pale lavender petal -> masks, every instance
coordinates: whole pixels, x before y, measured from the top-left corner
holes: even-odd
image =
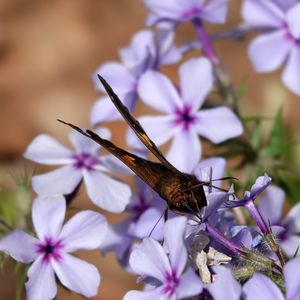
[[[84,178],[88,195],[94,204],[108,211],[117,213],[118,212],[122,212],[130,201],[131,193],[130,187],[126,184],[110,177],[97,171],[90,171],[84,170],[83,173]]]
[[[296,4],[297,4],[299,0],[273,0],[273,2],[277,3],[277,4],[282,10],[286,11]]]
[[[175,133],[177,129],[174,125],[174,116],[170,115],[165,115],[161,116],[148,116],[142,117],[138,119],[148,136],[154,141],[157,146],[159,146],[167,142]],[[130,129],[127,134],[127,144],[135,148],[140,148],[144,149],[145,146],[143,145],[134,132]]]
[[[193,58],[182,64],[179,68],[179,73],[181,93],[182,99],[184,103],[189,105],[195,111],[201,107],[206,97],[211,90],[213,85],[213,77],[212,66],[210,62],[207,58]]]
[[[169,114],[174,112],[178,107],[182,107],[182,103],[177,91],[175,87],[168,77],[161,73],[153,70],[149,70],[140,78],[138,86],[138,92],[142,100],[148,105],[158,110]]]
[[[202,135],[209,140],[214,143],[219,143],[224,141],[228,139],[236,137],[242,134],[243,130],[242,123],[238,118],[229,108],[225,107],[219,107],[217,108],[207,109],[199,111],[197,115],[198,120],[195,126],[197,129],[198,134]]]
[[[287,238],[281,241],[280,240],[280,245],[283,250],[283,251],[288,257],[292,257],[296,254],[298,249],[300,249],[300,237],[296,235],[289,235]]]
[[[231,270],[229,268],[222,266],[216,266],[212,268],[215,273],[216,279],[215,277],[214,282],[206,287],[215,300],[228,300],[226,299],[235,300],[239,300],[241,296],[242,292],[242,288],[241,286],[237,281],[232,274]]]
[[[57,289],[55,280],[54,271],[51,265],[43,263],[42,257],[40,257],[31,266],[28,271],[28,280],[25,285],[26,285],[26,290],[27,298],[25,299],[32,300],[50,300],[55,297],[57,293]]]
[[[94,168],[97,170],[101,170],[105,169],[105,171],[108,171],[122,174],[127,175],[133,175],[133,172],[122,162],[114,156],[110,154],[106,155],[102,155],[99,159],[100,164],[95,166]]]
[[[289,28],[290,31],[295,39],[299,39],[300,37],[300,23],[299,19],[300,11],[300,3],[299,3],[293,7],[288,11],[287,16],[287,20]]]
[[[64,254],[60,261],[52,260],[51,262],[54,269],[60,281],[63,285],[69,289],[78,293],[86,297],[96,296],[98,292],[98,288],[100,284],[100,274],[95,266],[82,260],[68,254]]]
[[[252,43],[250,44],[248,53],[249,55],[255,70],[258,72],[270,72],[276,70],[285,60],[287,58],[288,54],[292,47],[292,42],[288,40],[285,30],[277,30],[270,33],[266,33],[254,39]]]
[[[284,274],[285,278],[286,290],[286,300],[299,300],[300,298],[300,283],[299,279],[300,275],[300,257],[298,257],[293,259],[286,263],[283,269]]]
[[[180,277],[180,282],[177,288],[176,289],[176,299],[183,299],[198,295],[202,292],[203,286],[203,285],[200,279],[196,274],[191,268],[187,268],[189,269]]]
[[[161,17],[166,18],[168,18],[178,20],[182,19],[185,12],[187,12],[192,9],[194,5],[194,1],[190,1],[170,0],[159,1],[155,0],[145,0],[144,2],[146,6],[147,7],[153,12]],[[202,0],[198,0],[199,6],[205,1]]]
[[[207,194],[207,200],[208,204],[207,207],[204,208],[204,214],[203,219],[207,219],[210,216],[227,200],[228,200],[229,194],[225,192],[215,192]]]
[[[261,193],[271,184],[272,178],[266,173],[265,172],[264,176],[259,176],[256,180],[254,184],[252,185],[251,190],[251,195],[252,199],[254,199]]]
[[[245,298],[245,300],[254,300],[261,299],[284,300],[284,298],[280,290],[274,282],[266,276],[258,273],[256,273],[251,279],[247,281],[245,285],[243,287],[243,291]]]
[[[181,171],[190,173],[195,167],[199,161],[201,157],[202,152],[201,145],[198,135],[194,130],[190,129],[188,130],[182,131],[176,134],[173,139],[171,146],[166,156],[168,160],[177,168]]]
[[[74,168],[72,165],[67,165],[50,172],[43,174],[34,176],[32,179],[33,190],[39,195],[69,194],[73,192],[80,182],[82,178],[82,171]]]
[[[125,66],[120,63],[116,62],[109,62],[100,66],[95,72],[93,76],[93,80],[95,84],[95,87],[101,91],[105,91],[97,76],[98,74],[102,76],[112,87],[116,93],[116,94],[120,95],[124,95],[135,88],[136,80]]]
[[[176,270],[177,275],[180,275],[183,271],[186,265],[187,257],[187,253],[183,238],[186,230],[187,222],[186,217],[176,217],[171,219],[170,219],[165,223],[164,232],[164,241],[169,253],[169,258],[173,269]]]
[[[255,27],[261,27],[282,28],[285,20],[285,16],[283,11],[273,3],[271,1],[259,0],[247,0],[243,2],[242,11],[242,15],[248,25]]]
[[[72,131],[71,133],[70,131],[69,137],[72,143],[76,149],[78,151],[91,154],[97,154],[97,153],[101,147],[101,146],[89,138],[76,131]],[[105,128],[101,128],[94,131],[100,136],[105,139],[110,140],[111,136],[111,133],[109,129]]]
[[[134,272],[143,276],[149,276],[153,278],[158,279],[163,284],[165,280],[165,276],[166,272],[171,272],[171,268],[167,257],[163,249],[160,244],[156,241],[150,238],[146,238],[140,245],[135,248],[130,256],[130,260],[129,261],[130,265]]]
[[[300,203],[298,203],[292,207],[288,213],[286,219],[284,220],[284,224],[287,224],[288,226],[289,231],[293,233],[300,233]]]
[[[163,230],[164,224],[163,215],[163,211],[159,211],[159,210],[152,207],[151,207],[144,212],[135,223],[131,223],[131,224],[128,230],[128,234],[135,237],[142,239],[148,237],[161,241],[163,238]]]
[[[193,173],[200,179],[198,180],[204,180],[206,179],[202,178],[202,174],[201,169],[205,169],[210,168],[212,169],[212,180],[221,178],[224,174],[226,166],[226,161],[224,158],[218,157],[212,157],[207,159],[206,159],[199,162],[195,168]],[[216,186],[221,186],[222,182],[223,181],[216,181],[212,184]]]
[[[77,250],[90,249],[95,249],[99,247],[105,237],[107,228],[107,224],[106,220],[103,216],[98,213],[91,211],[83,211],[78,213],[74,216],[63,226],[59,239],[63,241],[64,247],[64,251],[68,252],[72,252]]]
[[[157,48],[158,54],[157,52],[158,65],[161,66],[173,64],[177,63],[180,59],[181,59],[182,55],[178,48],[173,45],[174,40],[174,36],[175,34],[172,27],[168,27],[166,28],[162,26],[158,27],[155,36],[155,41],[157,45],[158,50]]]
[[[288,59],[287,64],[282,75],[282,79],[285,85],[294,93],[298,95],[300,95],[300,47],[298,46],[294,46],[291,51],[290,55]]]
[[[152,31],[148,30],[142,30],[135,34],[132,39],[129,47],[125,48],[122,48],[119,52],[122,60],[124,64],[127,68],[131,70],[132,69],[147,59],[147,58],[150,53],[153,57],[155,54],[154,35]]]
[[[109,97],[108,96],[104,96],[97,100],[93,106],[91,111],[90,120],[92,125],[95,126],[105,121],[105,122],[114,121],[120,119],[121,119],[121,115],[112,103]],[[121,94],[117,96],[121,97]]]
[[[32,208],[32,219],[35,230],[40,240],[44,241],[45,238],[56,238],[60,234],[63,222],[65,217],[66,207],[66,202],[63,196],[59,196],[47,197],[38,197],[34,200]]]
[[[163,287],[153,289],[144,291],[138,291],[134,290],[127,292],[123,298],[123,300],[151,300],[155,299],[164,300],[171,300],[168,295],[166,295],[163,291]]]
[[[205,6],[203,10],[200,15],[201,17],[202,18],[212,23],[224,23],[226,20],[228,8],[228,0],[210,0]]]
[[[29,235],[21,230],[17,229],[8,234],[4,236],[0,239],[0,251],[2,251],[14,258],[16,260],[23,263],[30,263],[37,258],[38,254],[37,250],[37,246],[36,246],[39,242],[37,239]]]
[[[262,199],[258,207],[260,213],[265,221],[265,222],[273,224],[279,224],[281,221],[283,205],[285,200],[285,195],[284,191],[280,188],[276,186],[269,186],[266,190]]]
[[[51,165],[62,164],[70,163],[73,152],[62,145],[55,139],[48,135],[40,135],[33,139],[33,140],[29,145],[24,153],[24,157],[38,163],[43,164],[47,164]]]

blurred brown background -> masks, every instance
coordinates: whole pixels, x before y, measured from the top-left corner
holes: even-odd
[[[135,32],[143,28],[146,11],[141,1],[125,0],[68,0],[0,0],[0,123],[1,127],[0,142],[0,187],[13,185],[11,174],[24,170],[25,161],[20,158],[27,145],[37,134],[46,133],[53,135],[61,141],[66,142],[68,130],[56,121],[57,117],[88,127],[89,123],[89,116],[92,105],[99,95],[94,89],[91,79],[92,72],[101,64],[109,60],[118,60],[117,48],[127,45]],[[297,131],[300,122],[299,117],[300,99],[292,94],[281,84],[279,72],[263,75],[255,74],[247,57],[248,38],[244,43],[233,41],[217,42],[216,47],[231,73],[234,82],[238,84],[245,79],[247,83],[246,98],[241,109],[247,115],[259,113],[271,118],[279,107],[283,106],[285,119],[289,127],[294,131],[296,140],[300,137]],[[111,254],[103,259],[97,250],[91,254],[85,252],[78,254],[98,266],[103,279],[99,295],[93,299],[119,300],[129,288],[134,288],[135,278],[122,271]],[[8,265],[0,279],[0,299],[14,299],[15,276]],[[240,21],[239,12],[240,0],[230,1],[230,17],[226,25],[210,27],[211,32],[232,27]],[[115,130],[118,123],[110,126],[113,130],[113,140],[120,143],[124,142],[123,131]],[[79,296],[59,289],[58,299],[83,299]],[[178,41],[193,37],[193,32],[190,28],[182,27]],[[94,208],[91,204],[78,200],[78,206]]]

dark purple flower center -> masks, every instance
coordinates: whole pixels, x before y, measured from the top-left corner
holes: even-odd
[[[165,294],[166,294],[169,296],[173,295],[177,288],[179,284],[179,278],[178,278],[175,270],[171,270],[173,271],[170,273],[166,273],[165,276],[165,285],[163,290]]]
[[[291,32],[287,23],[284,23],[283,26],[285,28],[286,32],[286,37],[288,40],[289,41],[294,43],[299,46],[300,44],[300,39],[295,37]]]
[[[181,109],[177,108],[175,112],[176,117],[175,119],[175,123],[176,125],[180,125],[182,126],[184,130],[188,130],[190,125],[194,124],[196,120],[196,118],[191,109],[191,107],[186,105]]]
[[[37,245],[37,250],[42,256],[43,254],[43,262],[48,263],[51,259],[60,260],[61,258],[61,250],[63,247],[63,245],[61,241],[60,240],[56,241],[55,241],[50,237],[45,237],[45,241]]]
[[[191,19],[195,17],[201,12],[203,8],[200,6],[196,6],[192,8],[191,9],[186,11],[182,14],[182,18],[187,19]]]
[[[133,221],[137,221],[143,212],[145,212],[149,207],[149,205],[146,200],[144,196],[143,195],[139,195],[138,197],[131,207],[131,209],[134,215],[134,217]]]
[[[74,159],[74,163],[75,168],[80,169],[82,169],[93,170],[95,165],[98,163],[97,159],[88,153],[82,152],[83,153],[76,154],[71,157]]]

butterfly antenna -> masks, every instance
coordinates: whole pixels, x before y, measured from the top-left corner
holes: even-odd
[[[151,236],[154,230],[164,215],[164,217],[166,217],[168,213],[168,207],[166,207],[166,208],[159,218],[156,222],[152,229],[151,230],[148,236],[148,237],[152,237]]]

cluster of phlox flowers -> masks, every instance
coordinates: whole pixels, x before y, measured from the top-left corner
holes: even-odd
[[[218,84],[224,84],[218,74],[223,65],[205,28],[206,23],[221,24],[227,20],[228,0],[143,0],[149,12],[146,22],[147,27],[134,35],[129,46],[119,49],[120,61],[107,62],[99,67],[92,76],[97,91],[105,92],[96,75],[103,76],[133,115],[138,101],[155,110],[160,114],[139,116],[138,120],[150,138],[158,147],[170,142],[165,155],[168,161],[180,171],[195,175],[203,186],[208,205],[183,216],[167,210],[166,202],[144,182],[135,176],[136,188],[134,193],[123,177],[135,175],[112,154],[105,154],[99,145],[80,133],[72,131],[69,136],[73,149],[69,148],[47,134],[38,135],[27,147],[24,156],[35,163],[59,167],[46,173],[33,176],[32,187],[37,196],[33,202],[31,212],[34,235],[16,228],[0,239],[0,250],[21,263],[30,264],[27,275],[26,294],[28,300],[53,299],[57,293],[56,281],[64,287],[85,297],[97,296],[100,283],[100,274],[96,267],[70,254],[75,251],[97,249],[103,253],[114,252],[120,265],[130,273],[139,275],[138,282],[145,282],[143,290],[131,290],[124,295],[124,300],[148,300],[153,298],[162,300],[191,299],[279,299],[300,300],[300,261],[296,254],[300,244],[300,204],[296,204],[283,218],[282,211],[286,195],[281,188],[271,184],[271,178],[266,174],[259,176],[250,188],[242,197],[235,196],[234,187],[223,189],[220,180],[226,172],[226,160],[221,157],[204,158],[203,140],[213,146],[242,136],[244,128],[240,115],[224,102],[210,102],[210,96],[216,93]],[[257,72],[270,72],[285,63],[282,80],[293,93],[300,94],[300,6],[297,0],[244,0],[241,13],[248,29],[260,30],[260,34],[249,45],[249,56]],[[102,125],[122,118],[107,95],[102,95],[91,108],[90,124],[101,137],[110,140],[111,132]],[[63,225],[65,215],[82,185],[94,206],[112,213],[126,212],[126,217],[121,223],[109,224],[104,216],[91,210],[78,212]],[[199,53],[194,58],[184,59],[189,46],[175,44],[176,30],[183,23],[190,23],[195,32]],[[126,137],[128,146],[145,158],[148,154],[136,135],[129,130]],[[160,68],[177,65],[177,81],[171,80]],[[250,222],[241,223],[235,212],[242,209],[248,212]]]

